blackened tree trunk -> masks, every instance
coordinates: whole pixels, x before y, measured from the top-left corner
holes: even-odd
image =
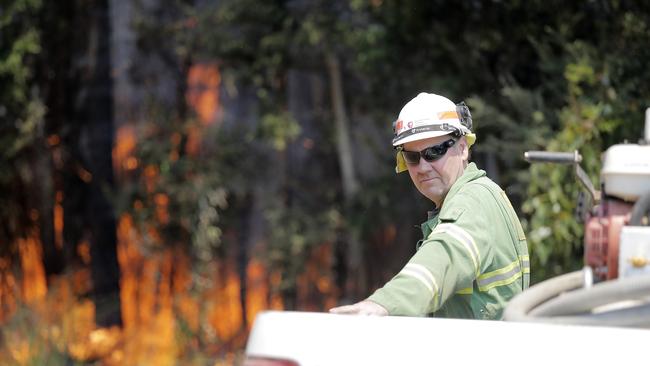
[[[92,290],[91,295],[95,303],[97,326],[121,325],[119,281],[119,269],[117,257],[116,221],[109,194],[113,187],[112,153],[113,137],[113,102],[110,63],[110,31],[108,0],[93,1],[49,2],[45,5],[45,23],[44,42],[52,61],[46,68],[46,75],[50,75],[46,100],[48,107],[48,133],[61,135],[61,163],[55,166],[55,187],[63,192],[64,225],[63,236],[66,268],[81,264],[76,253],[80,242],[87,240],[90,245]]]
[[[82,79],[84,81],[79,98],[79,120],[84,122],[81,151],[90,173],[85,210],[88,223],[92,265],[91,275],[93,284],[93,297],[96,308],[96,321],[99,326],[121,325],[119,281],[119,269],[117,258],[116,220],[113,208],[108,196],[113,187],[112,153],[113,137],[113,104],[110,59],[110,29],[108,0],[97,0],[89,10],[89,34],[87,46],[87,56],[94,61],[88,64]]]

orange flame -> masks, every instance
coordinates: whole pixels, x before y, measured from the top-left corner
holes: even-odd
[[[136,129],[131,125],[123,125],[117,129],[116,134],[115,145],[112,152],[113,164],[115,173],[119,176],[124,172],[130,171],[136,169],[138,165],[138,159],[132,155],[135,153],[136,141]]]
[[[247,278],[248,286],[246,302],[247,312],[246,316],[249,322],[249,330],[258,312],[268,308],[268,302],[267,302],[269,290],[267,282],[266,269],[264,265],[257,259],[254,258],[249,261],[247,268]]]
[[[240,282],[237,272],[230,266],[226,265],[225,276],[217,280],[217,285],[210,296],[209,302],[211,306],[207,317],[210,324],[216,332],[219,340],[229,340],[236,336],[237,332],[242,329],[242,309],[240,303]]]
[[[42,250],[39,242],[35,236],[23,239],[18,239],[18,247],[20,255],[23,278],[22,297],[26,303],[31,303],[43,299],[47,292],[47,287],[45,273],[42,260]]]
[[[196,64],[191,67],[188,73],[186,98],[187,102],[196,112],[203,125],[209,125],[215,123],[219,109],[219,87],[221,83],[221,76],[216,65],[212,64]]]
[[[282,280],[280,272],[268,270],[260,259],[251,259],[246,266],[245,314],[241,297],[242,283],[233,258],[212,262],[212,276],[207,286],[196,289],[190,257],[180,247],[170,248],[162,245],[145,254],[140,246],[145,236],[154,243],[163,243],[162,235],[156,225],[170,222],[170,197],[163,193],[157,193],[160,171],[156,165],[143,165],[136,156],[136,130],[131,123],[117,128],[115,146],[112,152],[115,174],[119,178],[140,168],[146,193],[152,196],[156,222],[151,222],[140,233],[129,214],[118,218],[117,232],[118,240],[117,247],[120,270],[120,293],[123,329],[111,328],[96,329],[94,318],[95,305],[89,300],[80,300],[80,295],[90,291],[91,282],[89,269],[78,270],[63,279],[56,293],[48,293],[42,262],[41,246],[37,235],[20,241],[18,246],[24,275],[22,282],[14,279],[8,262],[0,257],[0,322],[7,309],[14,309],[20,299],[11,297],[14,288],[22,286],[22,299],[40,307],[48,328],[47,337],[61,350],[80,360],[102,359],[105,365],[134,364],[175,365],[184,346],[178,342],[179,329],[189,329],[192,348],[214,343],[213,349],[225,350],[228,359],[233,359],[232,349],[243,346],[247,330],[243,321],[245,315],[249,328],[258,312],[267,309],[284,309],[282,297],[271,289],[278,288]],[[185,153],[195,157],[200,151],[202,137],[207,126],[217,123],[220,116],[219,93],[221,77],[215,64],[198,64],[190,68],[187,79],[187,103],[196,113],[199,122],[171,135],[172,150],[168,158],[178,160],[184,133],[186,138]],[[328,270],[332,265],[332,244],[324,244],[314,249],[297,281],[298,301],[302,309],[317,310],[335,305],[336,290]],[[57,191],[55,197],[54,216],[55,244],[60,250],[63,245],[63,192]],[[90,243],[81,242],[77,249],[85,264],[90,264]],[[145,200],[132,202],[136,212],[149,203]],[[59,137],[55,135],[48,139],[50,146],[58,146]],[[24,357],[24,348],[18,341],[16,357]],[[46,297],[51,297],[52,306],[38,305]],[[80,177],[89,180],[93,178],[87,171],[79,171]],[[53,149],[55,162],[60,160],[60,150]],[[305,148],[311,148],[313,141],[305,140]]]
[[[0,257],[0,323],[4,322],[16,309],[17,301],[15,294],[16,292],[16,280],[11,270],[11,264],[8,259]]]
[[[63,198],[63,192],[58,190],[55,194],[55,200],[53,217],[54,231],[54,237],[55,245],[57,249],[62,250],[63,246],[63,231],[64,223],[63,219],[64,215],[64,212],[62,204]]]
[[[186,100],[188,104],[196,114],[202,126],[189,125],[187,129],[187,136],[186,151],[190,156],[197,156],[200,150],[204,127],[214,124],[219,119],[220,109],[219,98],[220,96],[219,89],[221,82],[221,75],[216,65],[212,64],[196,64],[191,67],[188,73],[187,82]]]
[[[330,271],[333,264],[333,246],[329,243],[325,243],[314,248],[305,265],[305,272],[298,277],[297,282],[298,302],[303,309],[313,311],[321,311],[336,305],[336,297],[335,288]]]
[[[118,228],[118,260],[121,271],[121,301],[125,343],[123,352],[120,359],[123,364],[153,364],[172,365],[177,353],[174,338],[175,326],[175,319],[172,306],[171,275],[174,258],[169,252],[145,258],[137,247],[137,243],[140,238],[133,225],[132,220],[127,214],[119,219]]]

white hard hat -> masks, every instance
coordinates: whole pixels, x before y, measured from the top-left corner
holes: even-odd
[[[463,102],[455,104],[449,99],[439,95],[428,93],[420,93],[403,107],[397,119],[393,125],[394,132],[393,145],[396,147],[408,142],[455,133],[466,136],[468,147],[473,145],[476,140],[476,135],[471,131],[472,125],[471,115],[468,108]],[[399,173],[407,170],[407,165],[399,150],[396,155],[396,172]]]
[[[393,139],[393,146],[398,146],[408,142],[455,133],[462,135],[467,135],[469,144],[473,144],[475,137],[472,133],[471,128],[471,116],[467,108],[464,103],[457,105],[447,98],[439,95],[428,93],[420,93],[405,105],[400,112],[398,117],[393,126],[395,135]]]

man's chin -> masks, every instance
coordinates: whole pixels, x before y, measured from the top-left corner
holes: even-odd
[[[425,190],[427,191],[421,192],[421,193],[430,200],[434,202],[440,202],[444,196],[444,192],[441,190]]]

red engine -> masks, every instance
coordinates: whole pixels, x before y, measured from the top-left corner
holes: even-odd
[[[588,217],[585,224],[584,247],[584,261],[586,265],[592,267],[595,280],[610,280],[618,277],[619,253],[619,244],[621,229],[629,223],[631,212],[633,208],[633,204],[612,198],[606,198],[598,205],[593,208],[592,212]]]
[[[604,154],[604,163],[601,171],[602,191],[595,189],[588,176],[580,166],[582,157],[576,150],[572,153],[558,152],[530,151],[525,153],[525,159],[531,162],[549,162],[573,165],[578,179],[590,196],[589,205],[595,204],[585,216],[584,254],[584,264],[592,269],[594,280],[599,281],[610,280],[634,274],[650,273],[650,228],[647,221],[650,214],[650,144],[618,144],[610,147]],[[585,202],[581,199],[578,207],[585,207]]]

